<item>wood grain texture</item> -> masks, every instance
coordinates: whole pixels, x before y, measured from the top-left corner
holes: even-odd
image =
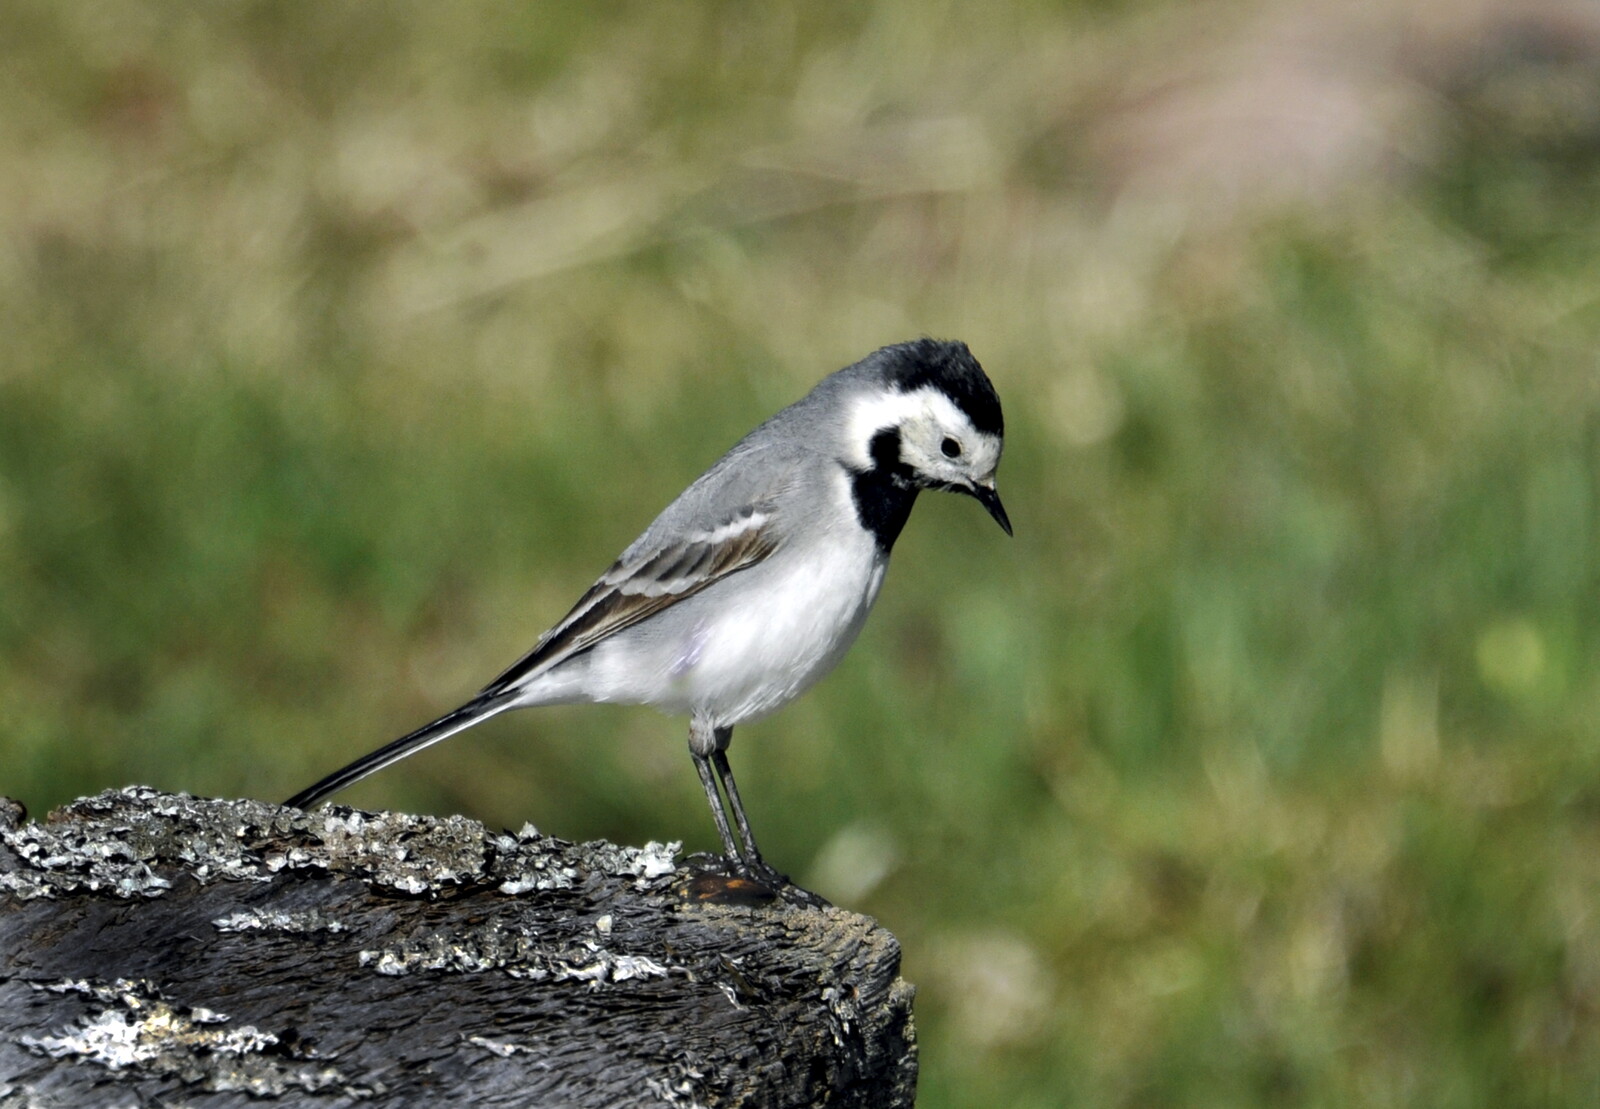
[[[0,806],[0,1106],[311,1105],[670,1106],[912,1106],[917,1068],[909,986],[898,978],[899,945],[870,919],[836,909],[814,910],[778,902],[720,905],[689,892],[691,874],[676,865],[676,845],[573,844],[532,833],[496,834],[465,818],[430,818],[329,807],[313,814],[252,801],[209,801],[134,787],[79,800],[35,824]]]

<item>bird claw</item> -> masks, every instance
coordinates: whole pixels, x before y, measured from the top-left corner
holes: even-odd
[[[686,861],[695,874],[689,885],[690,896],[697,900],[719,903],[757,904],[779,899],[789,904],[818,909],[832,908],[831,903],[814,893],[796,885],[786,876],[758,857],[754,861],[702,852],[689,856]]]

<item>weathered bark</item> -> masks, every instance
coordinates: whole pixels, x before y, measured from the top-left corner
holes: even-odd
[[[229,1106],[271,1101],[321,1105],[694,1106],[911,1106],[917,1069],[909,986],[898,978],[898,943],[866,917],[775,902],[735,905],[739,884],[692,880],[675,862],[677,847],[568,843],[531,832],[495,835],[476,822],[328,808],[310,814],[252,801],[213,801],[133,787],[79,800],[38,823],[20,823],[17,806],[0,801],[0,1107]]]

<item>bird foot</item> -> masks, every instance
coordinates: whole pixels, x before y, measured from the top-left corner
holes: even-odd
[[[763,904],[779,898],[789,904],[818,909],[830,908],[831,904],[820,896],[794,884],[789,878],[758,857],[754,860],[698,852],[685,860],[695,873],[688,886],[690,899],[714,903],[733,904]]]

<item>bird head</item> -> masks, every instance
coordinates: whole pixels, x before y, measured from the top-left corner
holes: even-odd
[[[990,380],[964,343],[924,339],[883,348],[858,365],[876,370],[879,388],[859,396],[852,415],[850,441],[859,453],[853,464],[866,471],[885,473],[908,488],[941,490],[966,494],[977,499],[1008,535],[1013,532],[996,488],[995,477],[1003,446],[1003,418],[999,400]]]

